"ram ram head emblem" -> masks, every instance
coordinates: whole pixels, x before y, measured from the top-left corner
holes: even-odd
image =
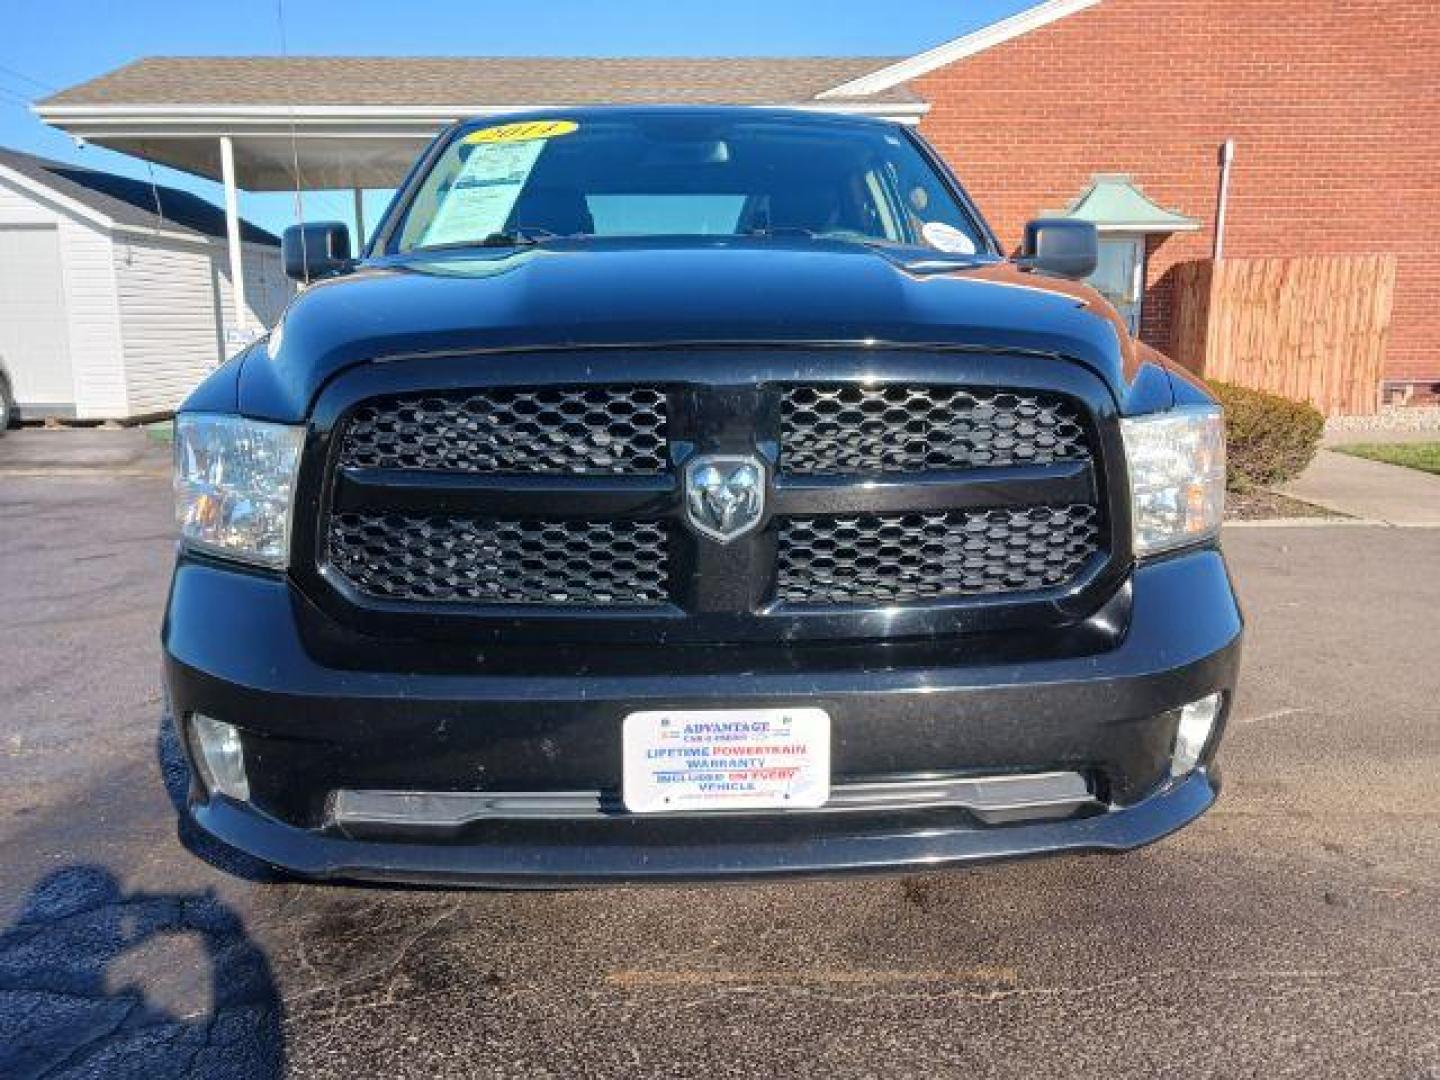
[[[727,543],[755,529],[762,521],[765,503],[765,466],[758,458],[747,456],[706,455],[694,458],[685,464],[683,476],[686,519],[695,532],[723,544]]]

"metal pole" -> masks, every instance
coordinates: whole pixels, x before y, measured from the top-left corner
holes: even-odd
[[[222,178],[224,187],[228,249],[234,307],[236,337],[242,337],[248,332],[248,323],[241,236],[238,209],[238,193],[235,176],[233,145],[230,136],[220,136]]]
[[[354,204],[354,214],[356,226],[356,256],[364,250],[365,242],[364,190],[356,186],[353,190]]]
[[[1218,201],[1213,250],[1213,259],[1218,262],[1223,258],[1224,241],[1228,203],[1228,194],[1231,166],[1235,151],[1235,143],[1233,139],[1228,139],[1221,145],[1219,157],[1220,171]]]

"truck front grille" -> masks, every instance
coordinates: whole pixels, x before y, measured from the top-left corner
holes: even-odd
[[[455,395],[410,395],[369,402],[356,411],[347,426],[341,452],[341,466],[476,473],[656,475],[668,468],[665,393],[653,388],[600,387],[495,389]]]
[[[1098,549],[1098,510],[1089,504],[985,511],[797,519],[785,520],[780,527],[777,597],[791,603],[843,605],[899,603],[1046,589],[1069,582]]]
[[[1025,392],[927,386],[806,385],[786,387],[782,397],[782,471],[795,475],[906,473],[1053,462],[1088,458],[1089,450],[1077,410],[1063,399]]]
[[[637,521],[582,522],[578,521],[482,520],[444,516],[416,517],[393,514],[344,513],[331,516],[327,541],[331,564],[368,596],[388,600],[530,605],[639,606],[663,603],[667,597],[667,528],[661,523]]]
[[[749,381],[733,374],[711,384],[699,367],[691,381],[614,386],[586,384],[398,391],[363,397],[339,411],[326,507],[316,539],[319,569],[358,606],[409,604],[507,621],[507,634],[525,626],[525,607],[542,637],[541,616],[563,608],[599,627],[607,612],[655,619],[654,634],[669,639],[723,640],[747,632],[784,641],[805,634],[782,620],[810,616],[818,634],[844,636],[846,611],[944,607],[1002,597],[1054,614],[1047,600],[1096,577],[1113,553],[1096,419],[1074,387],[1081,376],[1023,388],[902,383],[881,378],[847,382]],[[758,527],[726,544],[688,523],[682,470],[692,454],[755,456],[766,474],[765,512]]]

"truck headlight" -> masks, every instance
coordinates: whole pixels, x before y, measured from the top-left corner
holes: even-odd
[[[304,429],[227,415],[182,413],[176,417],[174,479],[177,519],[182,541],[193,548],[268,567],[284,568],[288,561],[293,494]]]
[[[1225,439],[1223,413],[1216,407],[1186,409],[1121,420],[1130,477],[1134,550],[1138,556],[1150,555],[1213,537],[1218,532],[1224,512],[1225,466]]]

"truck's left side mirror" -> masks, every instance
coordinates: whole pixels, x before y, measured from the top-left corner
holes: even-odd
[[[1053,275],[1074,279],[1082,279],[1091,275],[1097,267],[1099,255],[1099,241],[1097,229],[1093,223],[1069,218],[1043,218],[1031,221],[1026,226],[1019,265]]]
[[[282,254],[285,274],[291,279],[305,283],[348,270],[353,266],[348,229],[343,223],[331,221],[300,224],[286,228],[282,238]]]

